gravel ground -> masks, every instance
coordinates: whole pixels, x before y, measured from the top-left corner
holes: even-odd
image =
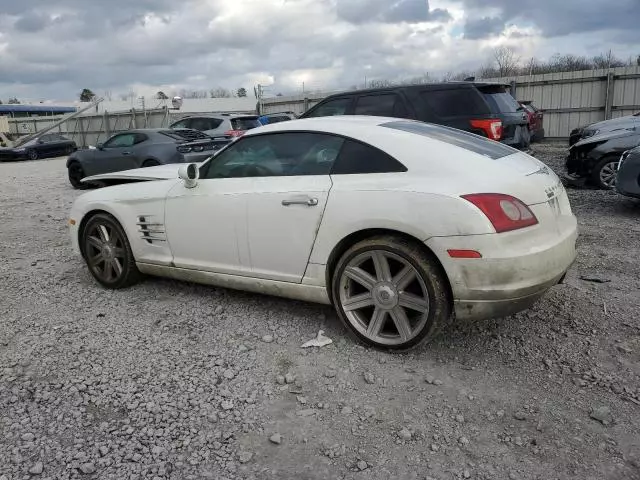
[[[640,255],[640,205],[610,192],[572,189],[569,194],[580,223],[579,257],[564,284],[554,288],[534,309],[502,320],[449,326],[435,343],[407,354],[392,355],[363,348],[349,339],[330,308],[155,278],[128,290],[113,292],[100,288],[70,248],[65,219],[76,192],[67,184],[64,159],[0,165],[0,480],[39,478],[150,479],[545,479],[640,479],[640,285],[638,262]],[[558,170],[562,164],[562,146],[536,145],[537,156]],[[320,349],[300,349],[321,327],[335,343]]]

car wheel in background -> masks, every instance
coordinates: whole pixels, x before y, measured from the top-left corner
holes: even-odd
[[[339,317],[351,333],[362,342],[377,348],[393,350],[407,350],[433,338],[451,316],[451,300],[445,275],[440,265],[417,244],[398,236],[379,236],[359,242],[347,250],[337,263],[332,279],[332,298]]]
[[[125,288],[139,282],[143,276],[138,270],[126,235],[120,224],[110,215],[101,213],[93,216],[88,220],[82,231],[80,240],[83,256],[92,275],[100,284],[109,289]]]
[[[593,168],[591,174],[591,179],[594,185],[595,185],[602,189],[612,189],[615,187],[617,171],[619,166],[619,156],[607,156],[599,161]]]
[[[74,189],[84,189],[88,186],[80,181],[86,176],[79,162],[75,161],[69,164],[68,169],[68,175],[69,181]]]
[[[149,159],[147,160],[145,160],[142,165],[143,168],[157,166],[161,164],[156,160],[150,159]]]
[[[27,152],[27,154],[30,160],[37,160],[39,157],[39,155],[37,151],[33,149]]]

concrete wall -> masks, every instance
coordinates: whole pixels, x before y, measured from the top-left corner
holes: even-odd
[[[506,83],[516,82],[515,97],[519,100],[532,100],[535,105],[544,110],[544,124],[547,137],[566,138],[572,129],[606,119],[629,115],[640,111],[640,66],[635,67],[624,67],[607,70],[580,71],[538,75],[496,78],[485,80]],[[287,111],[302,113],[330,94],[338,92],[327,92],[263,99],[263,110],[268,113]]]

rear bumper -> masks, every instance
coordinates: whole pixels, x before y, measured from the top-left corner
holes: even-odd
[[[438,237],[429,239],[426,244],[440,259],[449,279],[453,295],[456,318],[466,320],[478,320],[506,316],[526,309],[534,303],[562,279],[576,258],[577,223],[574,215],[563,215],[561,233],[538,235],[527,229],[510,233],[453,237]],[[483,255],[481,259],[453,259],[448,256],[447,249],[470,249],[478,251]]]

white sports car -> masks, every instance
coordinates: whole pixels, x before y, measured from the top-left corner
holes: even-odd
[[[500,143],[451,128],[395,118],[345,116],[288,121],[254,129],[202,164],[173,164],[88,177],[85,181],[129,180],[127,184],[98,189],[82,195],[74,202],[69,219],[71,240],[99,284],[114,289],[129,286],[148,274],[334,305],[341,320],[359,340],[384,349],[407,349],[429,339],[454,316],[465,320],[504,316],[527,308],[561,280],[576,256],[577,223],[559,178],[537,159]]]

